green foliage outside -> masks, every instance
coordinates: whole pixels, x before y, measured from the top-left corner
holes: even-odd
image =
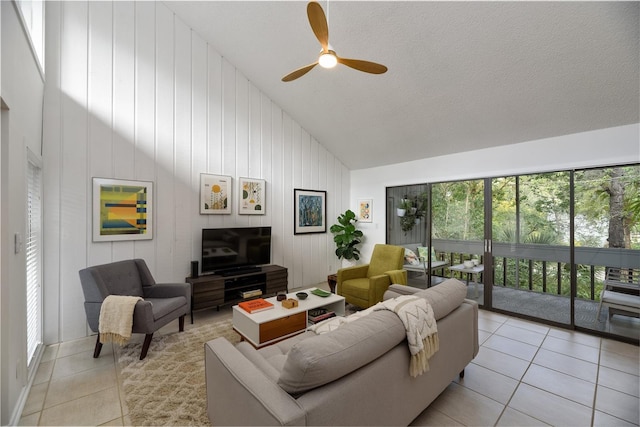
[[[492,183],[493,242],[519,244],[546,245],[568,247],[570,243],[570,173],[566,171],[509,177],[493,178]],[[640,249],[640,165],[577,171],[574,176],[575,212],[575,247]],[[484,180],[439,183],[432,186],[433,207],[432,236],[436,239],[449,239],[473,241],[482,241],[484,228]],[[556,294],[560,274],[560,294],[568,296],[570,289],[570,265],[547,262],[545,270],[541,261],[532,262],[530,272],[529,260],[520,260],[517,270],[515,257],[506,260],[507,276],[505,286],[529,289],[529,273],[531,272],[532,290],[543,292],[543,278],[546,277],[547,292]],[[592,299],[591,278],[593,273],[595,286],[594,297],[598,299],[604,276],[604,266],[587,266],[577,265],[578,298]],[[502,284],[504,267],[503,259],[495,259],[495,284]],[[516,271],[519,279],[516,285]]]
[[[433,199],[432,206],[432,237],[438,239],[450,239],[479,241],[483,240],[484,224],[484,202],[483,197],[484,183],[481,179],[472,181],[452,182],[434,184],[432,188],[432,195]]]

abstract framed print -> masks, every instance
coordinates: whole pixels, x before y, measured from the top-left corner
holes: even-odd
[[[326,233],[326,191],[298,189],[294,189],[294,234]]]
[[[93,178],[93,242],[110,241],[139,240],[148,240],[153,238],[153,182],[100,178]]]
[[[200,176],[200,214],[231,214],[231,198],[232,180],[231,176],[208,174],[202,173]]]
[[[359,221],[365,223],[369,223],[373,222],[372,217],[373,210],[372,209],[372,199],[358,199],[358,217]]]
[[[246,178],[240,176],[238,187],[239,203],[238,214],[263,215],[266,213],[266,181],[262,179]]]

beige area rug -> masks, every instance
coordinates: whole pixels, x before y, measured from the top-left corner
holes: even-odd
[[[196,327],[180,333],[154,337],[145,360],[139,360],[142,343],[131,343],[121,348],[118,360],[125,398],[132,424],[138,426],[191,426],[210,425],[206,412],[206,394],[204,364],[204,343],[221,336],[234,343],[239,342],[239,335],[232,330],[231,318]]]

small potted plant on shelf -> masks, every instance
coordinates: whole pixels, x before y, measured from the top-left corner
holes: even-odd
[[[406,214],[411,213],[411,209],[413,208],[413,204],[412,201],[405,196],[405,198],[401,199],[399,206],[397,209],[397,216],[402,217],[404,217]]]
[[[356,246],[361,243],[361,239],[363,235],[362,231],[358,230],[356,226],[357,219],[355,214],[352,210],[348,210],[337,217],[338,223],[331,226],[330,230],[334,235],[334,241],[336,245],[335,255],[340,259],[349,260],[359,260],[360,256],[360,251]]]

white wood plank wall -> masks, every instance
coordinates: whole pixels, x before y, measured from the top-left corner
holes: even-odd
[[[160,2],[135,2],[71,1],[47,3],[47,82],[45,93],[44,144],[45,196],[45,342],[54,343],[88,335],[78,271],[86,266],[139,257],[145,259],[157,281],[183,281],[189,273],[190,261],[200,259],[201,228],[209,227],[271,225],[273,233],[272,262],[289,268],[289,289],[315,285],[338,268],[331,234],[293,235],[293,188],[326,190],[328,226],[349,206],[349,170],[248,79]],[[155,193],[154,240],[92,243],[91,177],[153,180]],[[233,176],[232,215],[200,215],[198,207],[200,172]],[[237,179],[241,177],[264,178],[267,183],[266,216],[238,215]]]

